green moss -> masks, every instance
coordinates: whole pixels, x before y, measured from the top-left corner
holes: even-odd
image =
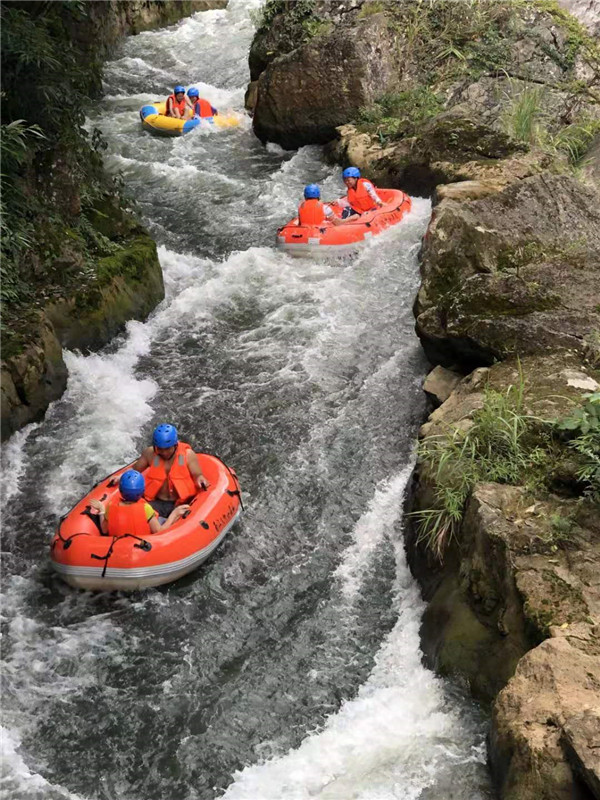
[[[544,569],[537,576],[538,584],[533,591],[528,592],[524,605],[524,610],[528,624],[532,627],[539,642],[550,635],[550,627],[585,620],[589,613],[588,607],[580,590],[572,586],[564,580],[553,569]]]
[[[156,261],[156,244],[146,235],[136,237],[127,247],[120,248],[117,252],[110,256],[103,258],[98,262],[97,271],[97,281],[100,286],[104,285],[117,275],[134,281],[140,281],[146,276],[148,263]]]
[[[536,8],[550,15],[554,21],[566,34],[566,48],[563,58],[565,67],[571,67],[579,54],[592,65],[600,66],[600,47],[598,43],[575,17],[560,6],[556,0],[536,0]]]
[[[308,38],[313,38],[321,35],[325,35],[331,32],[333,28],[333,24],[330,20],[325,20],[312,16],[302,21],[302,27],[305,33]]]
[[[545,243],[533,241],[501,249],[497,255],[496,266],[499,272],[509,272],[513,271],[518,274],[520,269],[528,265],[554,261],[560,261],[575,268],[585,268],[589,250],[585,241],[580,240],[563,244]]]
[[[366,1],[361,8],[358,17],[360,19],[368,17],[382,12],[386,10],[386,4],[380,0],[366,0]]]
[[[510,286],[504,285],[496,292],[493,281],[485,285],[480,292],[472,291],[467,295],[459,297],[456,301],[459,309],[459,316],[471,315],[488,317],[521,316],[536,312],[547,311],[561,306],[561,297],[555,293],[548,293],[537,284],[524,282],[515,276]]]
[[[442,100],[428,87],[420,86],[413,89],[384,95],[380,98],[370,107],[361,109],[358,125],[359,130],[367,132],[374,132],[384,137],[399,138],[415,134],[426,121],[439,113],[443,106]]]

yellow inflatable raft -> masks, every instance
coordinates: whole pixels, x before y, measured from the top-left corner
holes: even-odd
[[[201,125],[213,125],[220,128],[228,128],[240,126],[241,116],[235,112],[231,112],[210,117],[187,119],[182,119],[166,116],[166,101],[161,102],[157,101],[143,106],[140,111],[140,116],[143,127],[154,133],[174,136],[187,133]]]

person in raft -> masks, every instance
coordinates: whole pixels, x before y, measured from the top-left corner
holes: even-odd
[[[145,449],[141,455],[131,467],[140,472],[147,468],[145,498],[160,517],[167,519],[174,509],[194,497],[200,489],[208,489],[209,483],[203,474],[197,457],[190,445],[179,441],[177,430],[172,424],[159,424],[153,432],[153,445]]]
[[[191,110],[191,103],[186,96],[184,85],[176,85],[172,94],[167,98],[166,105],[166,116],[176,118],[185,119],[188,117]]]
[[[188,97],[191,104],[194,117],[205,118],[209,118],[218,115],[218,110],[211,105],[208,100],[199,97],[199,92],[197,88],[191,87],[188,91]]]
[[[319,225],[326,221],[336,225],[343,224],[341,219],[336,217],[330,205],[321,202],[320,197],[320,189],[318,185],[314,184],[308,184],[304,190],[304,202],[298,207],[298,225]]]
[[[144,537],[150,533],[154,534],[165,530],[175,522],[189,509],[189,505],[180,505],[173,509],[171,513],[161,525],[159,519],[154,508],[143,499],[145,488],[145,479],[141,473],[133,469],[128,469],[122,475],[119,482],[119,491],[120,497],[114,497],[106,507],[100,500],[90,499],[90,504],[99,514],[102,533],[117,537],[129,534],[140,537]]]
[[[351,216],[358,215],[374,210],[383,206],[383,202],[378,195],[374,186],[371,182],[361,176],[360,170],[355,167],[348,167],[342,171],[342,177],[347,188],[347,195],[336,202],[343,208],[342,215],[342,219],[346,219]]]

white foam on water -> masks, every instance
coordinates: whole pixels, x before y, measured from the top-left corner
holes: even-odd
[[[4,648],[2,669],[5,686],[10,688],[10,703],[3,702],[3,727],[1,731],[2,768],[0,772],[0,785],[3,797],[12,800],[85,800],[85,798],[45,779],[28,765],[20,751],[22,734],[30,734],[43,720],[47,707],[66,693],[72,696],[106,678],[98,668],[98,658],[117,658],[121,643],[119,628],[112,623],[113,613],[91,615],[80,624],[50,627],[32,617],[29,612],[32,599],[39,595],[41,589],[34,568],[28,576],[13,575],[4,580],[1,619],[7,630],[7,640],[10,646]],[[72,595],[71,604],[85,603],[85,595]],[[40,755],[36,759],[36,768],[39,769]]]
[[[152,416],[151,401],[157,390],[156,382],[150,378],[139,379],[133,374],[139,358],[149,351],[151,327],[131,320],[127,325],[127,336],[123,345],[113,354],[93,354],[85,356],[68,351],[63,352],[69,375],[67,388],[61,402],[72,405],[74,412],[62,425],[61,462],[59,468],[49,469],[46,489],[52,510],[57,514],[64,513],[76,495],[86,492],[90,484],[89,469],[92,464],[103,467],[108,473],[118,468],[136,453],[136,440],[140,429]]]
[[[291,750],[287,755],[246,768],[234,774],[234,782],[221,796],[223,800],[371,800],[418,800],[423,790],[435,784],[438,771],[448,764],[480,765],[485,763],[485,752],[480,741],[472,746],[473,736],[456,712],[445,703],[443,682],[422,666],[419,645],[419,628],[423,605],[405,560],[402,540],[396,544],[397,573],[396,592],[397,622],[377,654],[373,670],[355,698],[344,703],[338,713],[331,716],[322,729],[307,737],[298,748]],[[470,788],[468,795],[455,795],[466,800],[476,800],[481,796]],[[403,479],[398,475],[396,491]]]
[[[192,86],[198,89],[200,97],[207,100],[221,112],[225,111],[229,107],[238,107],[243,104],[243,97],[239,89],[233,90],[223,89],[200,81],[192,83],[186,87],[189,90]]]
[[[355,598],[359,593],[364,573],[368,567],[370,558],[383,539],[392,537],[396,525],[402,517],[404,494],[414,468],[414,458],[396,475],[382,483],[377,489],[368,509],[359,519],[352,532],[353,544],[345,550],[343,558],[333,575],[341,581],[341,587],[344,597],[349,600]]]
[[[38,774],[30,770],[19,752],[20,740],[16,733],[0,725],[0,789],[4,800],[87,800],[80,795],[73,793],[58,785],[51,783]]]
[[[25,449],[29,437],[38,427],[40,423],[32,423],[14,433],[11,437],[2,447],[2,474],[0,483],[1,487],[0,497],[3,505],[7,504],[15,498],[21,490],[20,481],[25,473],[28,461]]]

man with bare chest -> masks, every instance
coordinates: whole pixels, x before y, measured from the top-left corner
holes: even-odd
[[[140,472],[147,470],[145,474],[146,489],[144,495],[145,499],[157,512],[160,517],[167,518],[176,506],[189,501],[199,490],[208,488],[209,484],[203,474],[197,457],[190,445],[179,441],[176,428],[169,424],[160,424],[153,432],[153,446],[146,448],[131,468]]]

